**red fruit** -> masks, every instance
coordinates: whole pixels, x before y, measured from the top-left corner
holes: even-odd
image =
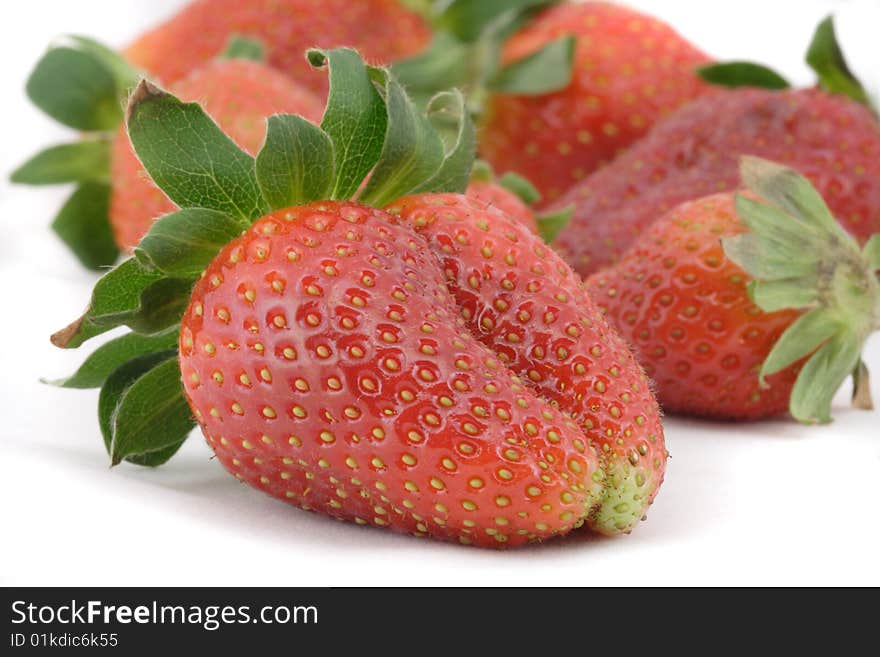
[[[493,95],[481,135],[481,155],[498,170],[517,170],[533,182],[548,202],[554,200],[575,183],[609,161],[643,135],[660,118],[703,92],[707,87],[695,75],[695,68],[709,59],[659,19],[619,6],[602,2],[560,3],[546,10],[519,31],[505,45],[502,59],[505,64],[533,53],[559,37],[572,33],[577,39],[572,82],[565,90],[542,96]]]
[[[650,134],[610,165],[567,192],[556,204],[560,208],[574,203],[575,215],[554,244],[579,273],[585,276],[615,262],[659,216],[683,202],[720,191],[733,190],[739,186],[738,161],[742,153],[767,158],[795,168],[811,180],[844,227],[861,240],[880,230],[880,127],[868,109],[848,98],[813,89],[775,91],[744,89],[719,91],[694,102],[659,124]]]
[[[181,327],[180,365],[190,405],[221,462],[240,479],[291,503],[354,522],[479,545],[517,545],[567,532],[585,523],[606,534],[627,531],[639,520],[661,482],[665,459],[657,409],[641,371],[580,290],[575,275],[528,230],[464,196],[413,196],[394,208],[431,237],[427,241],[384,212],[348,202],[322,202],[269,214],[222,250],[196,285]],[[485,291],[497,309],[507,299],[512,313],[533,312],[536,319],[524,322],[497,310],[498,330],[523,335],[519,342],[456,320],[460,310],[466,318],[484,297],[463,295],[447,270],[481,252],[455,251],[446,238],[497,250],[497,258],[517,258],[524,270],[498,262],[500,279]],[[492,240],[478,227],[486,220],[505,231]],[[447,252],[442,267],[431,247]],[[478,255],[489,276],[493,261]]]
[[[258,39],[266,47],[269,65],[283,72],[315,92],[325,94],[327,87],[326,76],[316,73],[307,63],[304,54],[308,48],[346,46],[356,48],[367,60],[379,64],[388,63],[415,54],[426,45],[430,37],[429,29],[419,15],[409,10],[395,0],[269,0],[195,0],[168,20],[141,36],[124,51],[124,55],[134,64],[150,72],[165,84],[177,81],[221,52],[231,37],[235,35]]]
[[[751,277],[725,256],[720,238],[745,232],[735,210],[732,193],[724,193],[685,203],[654,223],[615,266],[587,278],[586,284],[597,304],[605,310],[609,321],[633,348],[640,363],[655,382],[658,399],[665,412],[731,419],[756,419],[785,412],[799,368],[796,364],[766,379],[769,387],[759,385],[758,370],[785,329],[801,314],[795,309],[765,313],[751,300],[746,289]]]
[[[253,155],[259,150],[265,137],[267,117],[277,113],[299,114],[314,122],[319,122],[323,111],[322,103],[312,92],[296,84],[282,74],[259,63],[241,59],[221,59],[213,61],[174,85],[173,91],[184,100],[199,102],[233,141]],[[114,141],[111,162],[112,193],[110,203],[110,220],[116,242],[124,251],[133,248],[148,230],[155,219],[177,208],[152,182],[133,151],[124,125],[119,128]]]
[[[415,226],[439,256],[448,286],[467,329],[495,353],[499,360],[541,395],[573,418],[597,453],[606,478],[605,498],[586,521],[592,528],[608,533],[627,531],[642,517],[662,482],[666,457],[659,415],[647,379],[622,340],[610,329],[574,274],[561,258],[518,222],[469,198],[453,194],[411,196],[394,203],[388,210]]]
[[[466,195],[500,211],[508,217],[521,223],[534,233],[538,234],[538,224],[533,210],[513,192],[497,183],[486,181],[472,180],[466,191]]]

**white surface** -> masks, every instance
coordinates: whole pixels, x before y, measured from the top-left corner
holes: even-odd
[[[119,45],[177,2],[149,0],[30,1],[0,4],[0,86],[3,96],[0,130],[0,330],[0,459],[0,582],[7,584],[204,585],[373,585],[880,584],[880,534],[876,513],[880,462],[880,415],[846,409],[846,390],[838,397],[833,426],[809,429],[785,420],[743,426],[670,419],[666,426],[671,459],[666,482],[647,520],[631,536],[613,540],[582,537],[506,553],[460,548],[337,523],[284,505],[238,484],[212,461],[206,443],[195,435],[169,465],[153,471],[128,465],[109,470],[95,415],[97,392],[56,390],[37,381],[71,373],[84,354],[52,349],[47,336],[82,311],[94,276],[84,273],[46,228],[67,190],[11,187],[5,182],[12,167],[43,145],[71,138],[27,104],[22,89],[28,70],[52,35],[79,31]],[[640,0],[634,4],[669,19],[698,44],[719,57],[748,57],[769,62],[799,82],[812,79],[800,60],[813,25],[831,8],[838,9],[840,30],[856,69],[875,91],[880,84],[875,31],[880,22],[880,3],[770,0],[721,3]],[[880,345],[875,338],[868,351],[868,364],[880,374]]]

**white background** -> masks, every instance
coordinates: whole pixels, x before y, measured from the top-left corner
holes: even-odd
[[[96,391],[58,391],[37,381],[70,374],[84,354],[53,349],[47,337],[82,311],[95,276],[83,271],[46,227],[69,190],[11,187],[7,174],[32,151],[73,137],[27,104],[22,88],[30,68],[52,36],[67,32],[89,34],[118,46],[181,3],[174,0],[30,0],[0,3],[0,335],[0,582],[5,584],[184,585],[389,585],[880,584],[880,531],[877,514],[880,464],[880,414],[848,410],[845,389],[838,397],[833,426],[806,428],[787,420],[738,425],[671,419],[666,424],[670,460],[666,482],[647,520],[630,536],[612,540],[583,536],[507,553],[461,548],[342,524],[294,509],[242,486],[212,461],[206,444],[196,434],[167,466],[152,470],[125,465],[109,470],[96,419]],[[747,58],[768,62],[800,84],[813,80],[801,59],[813,27],[829,10],[837,11],[839,31],[853,66],[875,94],[880,84],[880,60],[876,44],[880,1],[737,0],[732,2],[642,0],[631,3],[671,21],[690,39],[719,58]],[[880,375],[880,341],[873,340],[866,361]]]

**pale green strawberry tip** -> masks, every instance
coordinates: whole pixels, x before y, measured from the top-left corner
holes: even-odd
[[[587,523],[593,531],[607,535],[617,535],[630,532],[643,518],[652,501],[659,484],[651,470],[639,464],[634,465],[626,460],[615,461],[604,475],[602,496],[597,505],[591,510]],[[597,471],[597,477],[603,477],[602,473]]]

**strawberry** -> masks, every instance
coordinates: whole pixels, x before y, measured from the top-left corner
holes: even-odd
[[[705,95],[662,121],[649,135],[608,166],[572,188],[557,202],[556,207],[575,207],[572,220],[554,244],[581,275],[585,276],[615,262],[657,217],[685,201],[718,192],[735,190],[739,184],[738,159],[744,153],[783,163],[800,171],[812,181],[846,228],[863,240],[880,229],[880,127],[870,109],[852,98],[865,101],[860,87],[845,89],[850,98],[828,83],[821,89],[778,89],[788,83],[777,76],[770,76],[770,90],[744,86]],[[722,80],[724,72],[741,70],[742,64],[714,66],[706,71],[708,78]],[[819,28],[814,43],[834,41],[831,23],[826,20]],[[848,79],[837,65],[840,75],[835,81]],[[768,75],[762,75],[755,83],[763,83]],[[813,60],[818,71],[826,70]]]
[[[459,313],[470,333],[492,350],[501,363],[575,420],[590,445],[595,448],[608,481],[603,505],[595,507],[587,521],[592,528],[609,533],[629,530],[649,506],[663,478],[666,457],[659,417],[647,379],[620,338],[606,324],[599,311],[583,289],[579,279],[553,250],[543,245],[521,222],[465,196],[447,195],[418,195],[397,201],[388,209],[416,228],[439,257]]]
[[[589,300],[573,272],[523,224],[464,194],[473,158],[473,130],[459,93],[440,94],[421,115],[386,69],[367,68],[352,50],[310,51],[313,65],[330,64],[331,89],[321,128],[298,116],[276,115],[269,119],[266,141],[255,159],[234,145],[195,103],[186,104],[144,81],[132,95],[127,126],[131,141],[147,172],[181,209],[158,219],[128,259],[98,281],[88,313],[52,338],[58,346],[71,347],[122,323],[134,331],[101,348],[66,385],[102,384],[99,413],[111,461],[158,465],[172,456],[196,421],[222,464],[241,480],[297,506],[358,523],[480,546],[514,546],[566,533],[583,525],[608,535],[628,532],[641,519],[662,481],[666,455],[657,407],[641,369]],[[444,130],[456,116],[456,138],[444,140],[431,120],[440,113]],[[178,354],[168,348],[168,335],[178,338]],[[189,144],[203,145],[194,156]]]
[[[500,170],[515,169],[533,181],[548,202],[555,200],[568,188],[608,162],[642,136],[659,119],[709,88],[695,74],[696,67],[707,62],[709,58],[662,21],[619,5],[602,2],[563,2],[547,8],[518,30],[505,42],[501,58],[504,65],[526,58],[560,37],[573,34],[576,43],[570,84],[553,93],[537,95],[501,93],[491,94],[482,123],[480,155]]]
[[[176,207],[151,183],[130,146],[117,105],[136,80],[136,73],[116,54],[91,41],[75,38],[51,48],[34,70],[27,84],[33,102],[60,121],[87,132],[79,141],[49,148],[35,156],[12,174],[12,181],[29,184],[76,182],[81,184],[53,222],[53,228],[86,266],[97,270],[116,262],[120,250],[129,251],[147,231],[153,220]],[[279,112],[296,112],[316,122],[321,118],[321,102],[316,94],[279,72],[253,59],[256,44],[238,38],[231,40],[226,51],[172,86],[182,98],[203,103],[207,110],[242,148],[253,154],[258,151],[265,136],[265,118]]]
[[[664,411],[726,419],[759,419],[791,410],[793,417],[808,422],[830,420],[830,399],[845,377],[852,373],[856,380],[856,399],[869,406],[866,374],[859,365],[859,351],[869,332],[877,329],[880,289],[875,273],[880,267],[880,236],[862,253],[854,239],[835,223],[821,198],[806,179],[788,169],[753,158],[745,158],[742,175],[752,193],[748,197],[723,193],[684,203],[653,223],[615,265],[588,278],[585,284],[610,321],[630,343],[654,383]]]
[[[466,191],[467,196],[482,203],[487,206],[495,208],[507,216],[520,222],[532,232],[537,234],[539,229],[535,214],[526,202],[509,189],[496,182],[477,180],[473,180],[469,185]]]
[[[430,33],[424,19],[396,0],[266,0],[194,0],[169,19],[139,37],[123,51],[124,58],[148,72],[167,85],[183,78],[215,56],[235,34],[260,41],[266,49],[269,65],[283,72],[316,93],[325,94],[327,89],[326,79],[312,71],[302,54],[317,43],[327,46],[346,45],[358,49],[368,60],[378,64],[385,64],[416,53],[427,43]]]
[[[743,88],[705,96],[663,121],[651,134],[610,165],[570,190],[559,201],[559,205],[574,205],[575,211],[569,226],[560,233],[555,245],[580,274],[586,275],[616,261],[656,218],[682,202],[719,191],[738,188],[737,158],[746,153],[778,161],[799,170],[814,183],[846,228],[863,239],[880,229],[880,128],[868,109],[842,96],[833,95],[814,89],[776,91]]]
[[[173,92],[182,99],[199,102],[225,132],[242,148],[253,155],[259,150],[265,137],[265,118],[277,113],[296,113],[314,122],[320,122],[322,106],[317,96],[307,89],[296,84],[280,73],[257,62],[241,59],[216,59],[172,86]],[[154,219],[175,209],[175,205],[151,182],[132,149],[124,126],[120,126],[113,142],[110,165],[112,193],[110,197],[109,218],[115,240],[120,249],[127,251],[134,247],[148,230]]]

